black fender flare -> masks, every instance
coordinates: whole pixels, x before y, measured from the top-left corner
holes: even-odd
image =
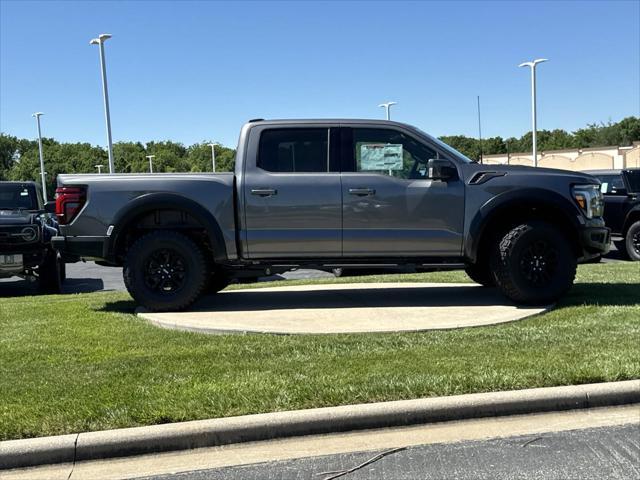
[[[626,236],[627,231],[634,222],[634,220],[640,218],[640,203],[633,206],[626,214],[624,219],[622,231],[621,233]]]
[[[482,238],[485,232],[485,228],[490,224],[492,220],[507,210],[519,206],[538,206],[552,209],[558,213],[567,221],[567,225],[574,229],[578,239],[578,231],[581,225],[578,219],[580,214],[577,205],[572,204],[571,200],[554,191],[540,188],[524,188],[511,190],[493,197],[483,204],[474,216],[469,224],[469,230],[464,243],[464,254],[470,261],[475,262]]]
[[[112,221],[113,228],[107,244],[107,259],[115,261],[117,252],[124,235],[122,235],[129,223],[139,216],[158,210],[183,210],[196,219],[206,230],[210,241],[214,249],[214,261],[221,261],[227,259],[226,247],[222,231],[216,219],[205,207],[193,200],[178,194],[162,192],[144,194],[129,202],[119,210]]]

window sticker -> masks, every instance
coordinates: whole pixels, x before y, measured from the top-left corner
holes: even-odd
[[[608,191],[608,184],[607,182],[603,182],[601,185],[601,192],[603,193],[607,193]]]
[[[360,146],[360,170],[380,171],[403,170],[403,144],[366,143]]]

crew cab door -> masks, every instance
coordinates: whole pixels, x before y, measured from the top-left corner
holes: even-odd
[[[341,128],[341,154],[343,162],[342,184],[343,204],[343,253],[344,257],[459,256],[462,248],[464,216],[464,184],[458,176],[446,181],[429,178],[428,160],[433,159],[447,159],[445,153],[404,131],[391,126]]]
[[[332,142],[332,137],[339,133],[329,125],[293,126],[266,126],[252,127],[247,154],[242,189],[244,205],[244,221],[245,255],[249,258],[279,258],[336,257],[341,256],[342,194],[337,152],[338,141]]]

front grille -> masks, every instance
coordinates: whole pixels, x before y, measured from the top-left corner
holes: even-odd
[[[0,227],[0,245],[30,245],[38,242],[40,238],[40,234],[38,226],[34,225],[25,225],[21,226],[12,226]]]

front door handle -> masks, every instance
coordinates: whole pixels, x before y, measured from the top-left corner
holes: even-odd
[[[370,196],[375,195],[375,189],[369,188],[351,188],[349,189],[349,193],[350,195],[361,196]]]
[[[260,188],[256,189],[252,189],[250,194],[265,197],[277,195],[277,191],[276,189],[268,188]]]

